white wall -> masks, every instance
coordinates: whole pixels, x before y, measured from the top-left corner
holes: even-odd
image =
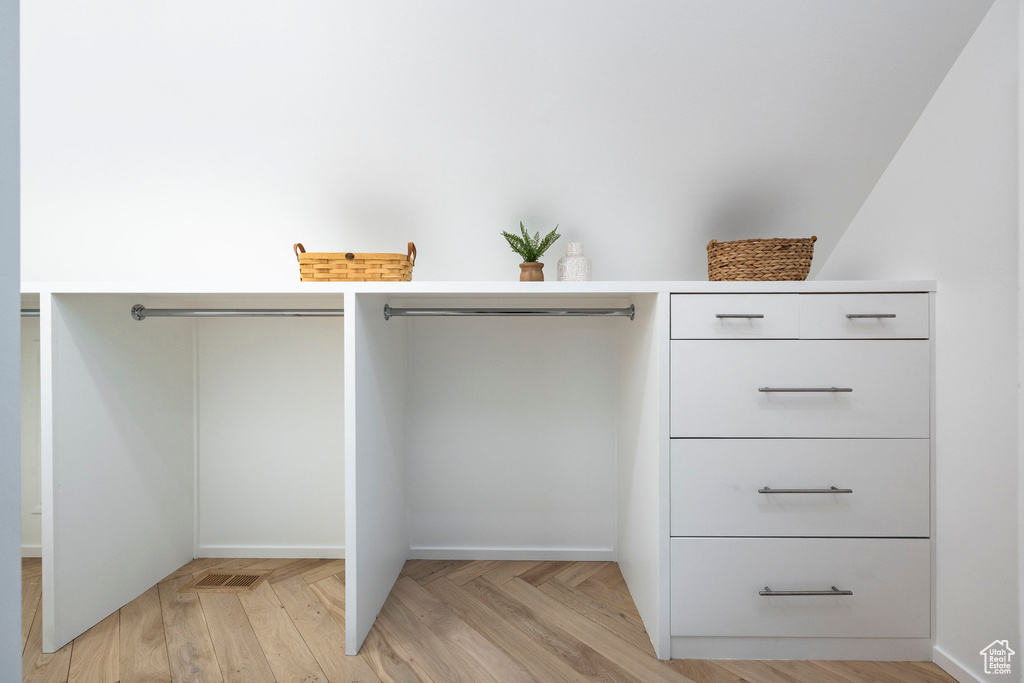
[[[351,2],[328,0],[182,0],[168,4],[125,0],[34,0],[23,7],[24,225],[23,271],[25,280],[293,280],[298,276],[290,245],[300,240],[311,251],[402,251],[411,239],[420,250],[417,280],[516,280],[518,260],[498,234],[523,222],[534,232],[560,224],[563,237],[548,258],[549,270],[569,241],[583,241],[599,279],[704,279],[708,240],[817,234],[819,261],[826,258],[992,0],[643,0],[528,0],[505,5],[467,0]]]
[[[21,477],[22,482],[21,499],[21,547],[23,557],[41,557],[42,536],[41,509],[40,374],[39,318],[22,318],[21,325]]]
[[[409,376],[407,468],[409,534],[413,557],[441,558],[612,559],[616,542],[616,327],[630,322],[624,319],[574,318],[410,318],[409,323]]]
[[[0,284],[0,423],[0,678],[13,681],[21,680],[20,535],[19,503],[20,495],[20,469],[19,322],[15,312],[19,302],[19,214],[20,192],[19,167],[19,59],[18,0],[0,0]]]
[[[240,318],[197,320],[199,471],[199,557],[343,557],[344,548],[344,388],[343,320],[339,318]]]
[[[966,681],[965,671],[982,678],[980,650],[996,639],[1009,639],[1013,650],[1022,652],[1019,628],[1018,425],[1018,320],[1019,258],[1017,133],[1018,129],[1018,2],[998,0],[961,56],[818,276],[833,279],[898,279],[935,278],[940,282],[936,302],[936,455],[937,629],[934,635],[938,660]]]

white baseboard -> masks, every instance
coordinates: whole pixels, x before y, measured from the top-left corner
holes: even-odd
[[[536,548],[484,548],[412,547],[410,551],[410,559],[441,560],[534,560],[557,561],[612,561],[616,559],[614,548],[580,548],[566,549]],[[345,559],[345,546],[230,546],[199,545],[197,558],[266,558],[270,559],[287,558],[308,558]]]
[[[200,545],[197,554],[197,558],[237,558],[298,559],[314,558],[319,559],[345,559],[345,546],[210,546]]]
[[[949,655],[936,645],[933,649],[933,662],[960,683],[982,683],[986,680],[971,672],[957,660]],[[979,662],[981,656],[979,653]]]
[[[594,549],[582,548],[565,549],[537,548],[485,548],[411,547],[409,558],[421,560],[533,560],[556,561],[614,561],[616,557],[614,548],[598,548]]]
[[[671,636],[670,641],[670,654],[672,659],[811,660],[923,661],[927,661],[932,656],[932,644],[929,638],[862,638],[824,637],[730,637],[724,636],[704,637]]]
[[[42,558],[42,550],[41,545],[21,545],[21,558]]]

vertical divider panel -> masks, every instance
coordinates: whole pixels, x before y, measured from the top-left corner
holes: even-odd
[[[40,475],[42,582],[42,647],[44,652],[55,652],[55,638],[56,604],[54,600],[55,585],[55,568],[59,561],[54,552],[54,488],[53,427],[54,423],[53,376],[54,339],[53,334],[53,296],[44,291],[40,296]]]
[[[634,295],[633,302],[636,308],[635,322],[621,327],[618,352],[618,558],[619,566],[658,656],[665,659],[669,657],[668,599],[668,563],[669,559],[668,514],[669,453],[668,400],[669,294]]]
[[[43,387],[44,651],[51,653],[120,608],[193,557],[193,416],[192,325],[189,321],[165,320],[132,321],[130,310],[136,299],[123,295],[58,294],[41,302],[43,339]]]
[[[408,321],[404,318],[383,319],[383,306],[389,299],[383,295],[355,294],[346,298],[345,333],[345,393],[346,617],[346,654],[356,655],[400,573],[410,551],[407,528],[405,470],[408,343]]]

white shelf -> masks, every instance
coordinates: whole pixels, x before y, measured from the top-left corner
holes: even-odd
[[[515,296],[596,294],[601,295],[615,295],[639,293],[763,293],[932,292],[937,290],[936,281],[792,281],[770,282],[640,281],[545,282],[487,281],[339,282],[324,283],[304,282],[63,282],[22,282],[23,294],[185,294],[208,295],[237,294],[259,295],[270,294],[328,294],[375,293],[395,295],[511,295]]]

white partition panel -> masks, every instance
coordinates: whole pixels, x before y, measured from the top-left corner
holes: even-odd
[[[405,474],[408,324],[404,318],[383,319],[383,306],[388,300],[387,296],[359,294],[346,298],[345,359],[346,568],[346,654],[356,655],[408,557],[409,545],[406,527]]]
[[[658,656],[669,658],[668,599],[668,574],[669,548],[668,525],[668,375],[669,305],[668,294],[634,295],[635,322],[621,327],[619,337],[618,380],[618,564]]]
[[[154,320],[134,322],[128,312],[137,299],[130,295],[73,295],[54,295],[51,319],[43,319],[44,334],[48,323],[52,329],[52,347],[43,351],[43,359],[52,361],[52,379],[44,369],[43,402],[43,429],[52,428],[52,437],[43,439],[44,533],[44,651],[53,652],[137,596],[193,557],[193,421],[192,326],[189,322]]]

